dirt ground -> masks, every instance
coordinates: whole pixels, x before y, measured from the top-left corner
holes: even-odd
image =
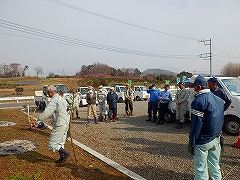
[[[102,180],[106,179],[111,180],[123,180],[130,179],[115,169],[104,163],[95,157],[89,154],[83,150],[72,144],[68,141],[66,143],[65,149],[74,152],[75,150],[75,157],[73,153],[72,153],[66,162],[59,164],[54,163],[59,157],[59,153],[54,153],[49,150],[47,146],[50,130],[48,129],[41,130],[29,127],[27,116],[19,110],[14,109],[12,110],[9,109],[5,110],[0,110],[0,121],[4,121],[13,122],[17,125],[9,126],[0,126],[0,134],[1,138],[0,143],[7,141],[20,140],[26,140],[34,142],[36,146],[34,150],[20,154],[14,155],[6,155],[4,156],[0,155],[0,177],[5,180],[12,179],[10,180],[19,179],[25,180],[30,179],[40,180],[47,179],[67,179],[96,180]]]

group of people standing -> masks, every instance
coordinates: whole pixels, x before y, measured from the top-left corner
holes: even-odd
[[[171,91],[169,90],[170,88],[169,84],[165,84],[163,88],[165,89],[161,91],[157,88],[156,84],[152,84],[147,91],[150,95],[150,97],[148,107],[148,117],[147,122],[150,121],[155,124],[155,121],[157,125],[162,124],[164,124],[164,115],[167,111],[169,102],[172,101],[173,95]],[[181,129],[183,124],[185,120],[185,116],[187,107],[187,102],[189,102],[191,98],[189,90],[185,88],[185,86],[183,82],[179,82],[177,85],[179,89],[178,90],[175,96],[176,106],[176,118],[177,124],[176,129]],[[158,117],[157,115],[158,112]]]
[[[195,178],[196,180],[209,178],[214,179],[221,179],[221,173],[219,164],[221,151],[221,146],[223,143],[222,129],[224,118],[224,111],[228,108],[231,103],[231,101],[222,90],[217,87],[217,78],[210,78],[208,81],[209,90],[207,87],[207,83],[204,77],[199,75],[195,75],[189,80],[190,86],[193,90],[194,98],[191,103],[191,125],[189,139],[188,152],[193,156],[194,162]],[[67,137],[67,132],[69,128],[70,114],[68,111],[68,105],[66,100],[58,94],[56,88],[51,85],[48,88],[48,94],[51,100],[42,114],[38,117],[34,126],[41,129],[44,125],[42,121],[51,116],[53,128],[50,136],[48,145],[50,150],[59,152],[60,157],[55,163],[60,163],[64,161],[69,157],[70,153],[63,148]],[[89,124],[90,113],[93,112],[94,122],[97,123],[96,102],[99,101],[99,109],[100,115],[113,120],[114,122],[117,118],[117,107],[118,95],[114,92],[114,88],[111,88],[108,94],[101,85],[96,93],[91,86],[87,95],[88,109],[87,119]],[[160,91],[154,83],[147,91],[150,95],[148,110],[148,121],[155,122],[158,124],[163,124],[165,120],[163,116],[168,106],[168,104],[172,99],[172,94],[169,90],[169,85],[165,85],[164,90]],[[176,95],[176,116],[178,124],[176,128],[182,128],[182,124],[184,120],[184,115],[186,111],[186,105],[187,97],[190,97],[190,93],[184,88],[184,84],[180,82],[178,85],[180,89]],[[126,103],[125,109],[127,115],[132,115],[133,107],[132,103],[133,99],[133,92],[127,84],[125,93]],[[106,104],[108,104],[108,111],[107,113]],[[157,119],[157,111],[159,111],[159,115]]]
[[[75,97],[66,96],[64,97],[62,91],[57,91],[56,87],[52,85],[47,86],[47,94],[51,99],[47,106],[43,112],[32,126],[38,128],[44,128],[44,124],[43,121],[49,117],[53,117],[51,123],[53,126],[52,131],[49,138],[48,146],[50,150],[54,152],[58,150],[60,158],[54,162],[59,163],[66,161],[71,154],[63,148],[66,140],[69,128],[71,110],[76,111],[76,117],[79,118],[79,106],[78,102],[80,101],[78,94],[71,95]],[[96,104],[98,100],[98,103],[100,116],[107,121],[108,120],[116,121],[118,119],[117,114],[117,109],[118,95],[114,92],[114,88],[111,86],[109,93],[104,89],[101,84],[98,91],[95,91],[92,86],[88,86],[88,92],[86,96],[87,106],[87,125],[90,125],[90,120],[91,112],[93,113],[94,121],[98,125],[96,108]],[[127,83],[125,93],[126,113],[129,109],[131,115],[132,115],[133,107],[132,103],[133,99],[133,91]],[[107,109],[107,103],[108,105],[108,112]]]
[[[152,121],[150,122],[155,123],[155,121],[157,125],[162,124],[164,124],[164,115],[168,107],[168,104],[171,100],[172,102],[172,93],[173,92],[169,91],[170,86],[168,84],[164,85],[163,89],[165,90],[161,91],[157,88],[156,84],[152,84],[146,92],[150,94],[150,98],[148,104],[148,117],[147,121]],[[159,113],[158,118],[157,116],[157,112]]]
[[[108,122],[108,120],[116,121],[117,117],[117,107],[118,95],[114,92],[114,88],[110,88],[109,93],[104,89],[102,85],[100,85],[98,91],[95,91],[92,86],[90,86],[88,87],[88,91],[86,95],[87,107],[87,125],[91,124],[90,123],[90,119],[91,111],[93,114],[94,121],[97,125],[98,124],[96,108],[96,104],[98,101],[99,113],[99,120],[101,121],[106,120],[104,121]],[[108,105],[108,111],[107,108],[107,103]]]
[[[87,109],[88,114],[87,117],[87,125],[91,124],[90,123],[90,119],[91,111],[93,114],[94,121],[97,125],[98,124],[98,120],[101,121],[109,122],[111,120],[114,122],[118,119],[117,114],[117,108],[118,96],[113,87],[110,88],[109,92],[101,85],[100,84],[98,91],[95,91],[92,86],[88,86],[88,92],[86,96],[87,104],[88,102]],[[124,93],[125,101],[125,110],[127,115],[133,116],[133,101],[134,97],[133,90],[131,89],[129,84],[126,84],[126,89]],[[99,117],[97,121],[97,119],[96,104],[98,101],[99,113]]]
[[[219,164],[221,151],[224,149],[223,144],[223,137],[222,128],[224,120],[224,111],[227,110],[231,103],[231,101],[223,90],[218,87],[218,80],[214,77],[208,79],[208,81],[203,77],[199,75],[194,75],[188,82],[189,89],[185,89],[185,85],[182,81],[177,84],[179,88],[175,96],[176,106],[176,116],[177,126],[174,128],[181,129],[185,120],[186,108],[192,109],[190,110],[191,128],[189,138],[188,152],[194,157],[194,162],[195,178],[196,180],[212,178],[213,179],[221,179],[221,173]],[[156,122],[156,124],[164,124],[164,118],[163,116],[166,111],[168,104],[172,99],[172,94],[169,90],[169,85],[165,85],[163,91],[160,91],[156,86],[156,84],[152,84],[147,91],[150,95],[148,110],[148,117],[147,121]],[[157,112],[159,113],[157,118]]]

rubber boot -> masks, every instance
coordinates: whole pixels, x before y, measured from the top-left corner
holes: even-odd
[[[98,119],[101,123],[103,120],[104,119],[102,114],[101,114]]]
[[[224,138],[222,134],[220,137],[220,142],[221,150],[224,151]]]
[[[76,118],[80,119],[80,118],[77,111],[76,112]]]
[[[94,117],[94,120],[95,124],[98,124],[96,117]]]
[[[177,119],[177,126],[173,127],[175,128],[178,128],[180,124],[180,120]]]
[[[183,123],[179,121],[179,125],[175,128],[177,129],[181,129],[182,127],[182,125]]]
[[[150,122],[155,123],[157,118],[155,113],[153,116],[153,120]]]
[[[91,120],[87,119],[87,124],[85,125],[90,125],[90,121]]]
[[[104,117],[104,121],[107,122],[108,122],[107,115],[105,113]]]
[[[54,162],[59,163],[66,161],[67,159],[70,155],[70,153],[61,147],[58,152],[59,152],[60,156],[60,158],[56,161]]]
[[[159,123],[160,124],[164,124],[164,119],[161,119]]]

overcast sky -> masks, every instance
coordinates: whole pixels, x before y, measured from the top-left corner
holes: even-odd
[[[210,73],[210,61],[202,59],[198,55],[210,52],[210,46],[203,43],[199,43],[198,40],[212,40],[212,75],[219,74],[223,66],[229,62],[239,63],[240,53],[240,0],[64,0],[0,0],[0,64],[20,63],[24,68],[25,64],[31,68],[25,73],[28,75],[36,75],[34,68],[38,66],[43,68],[44,75],[48,75],[51,72],[58,74],[72,75],[79,71],[82,65],[89,65],[97,62],[105,64],[115,68],[137,68],[141,71],[151,68],[165,69],[178,73],[182,71],[187,71],[193,73]]]

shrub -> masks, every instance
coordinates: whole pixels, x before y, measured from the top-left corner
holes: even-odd
[[[15,90],[17,95],[22,94],[23,90],[23,88],[17,87]]]

